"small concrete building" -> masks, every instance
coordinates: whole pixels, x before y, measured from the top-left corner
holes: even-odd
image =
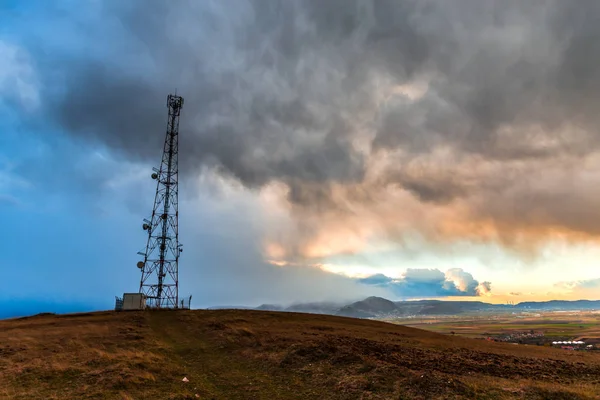
[[[124,293],[123,298],[122,310],[144,310],[146,307],[146,296],[141,293]]]

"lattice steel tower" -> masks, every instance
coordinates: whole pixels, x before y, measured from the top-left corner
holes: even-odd
[[[153,168],[152,178],[158,181],[151,220],[144,219],[143,229],[149,233],[145,252],[137,253],[144,257],[144,261],[137,262],[141,272],[140,293],[147,295],[147,306],[161,308],[178,308],[179,299],[178,290],[178,260],[182,250],[178,236],[178,141],[179,119],[184,100],[181,96],[173,95],[168,95],[167,99],[168,115],[167,129],[160,169]]]

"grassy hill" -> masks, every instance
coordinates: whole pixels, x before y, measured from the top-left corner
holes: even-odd
[[[0,399],[357,399],[593,399],[600,393],[600,357],[593,354],[497,343],[447,336],[380,322],[322,315],[242,310],[197,311],[171,312],[109,312],[55,316],[48,315],[0,321]]]

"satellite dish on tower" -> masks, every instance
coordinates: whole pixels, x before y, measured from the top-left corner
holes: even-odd
[[[156,173],[152,173],[151,177],[153,178],[151,179],[156,179],[158,178],[158,174]]]
[[[137,266],[140,270],[141,269],[144,267],[145,263],[143,261],[139,261],[137,264]]]

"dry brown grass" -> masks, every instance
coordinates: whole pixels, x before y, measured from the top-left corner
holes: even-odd
[[[43,316],[16,320],[0,321],[0,398],[17,399],[356,399],[600,399],[600,356],[531,346],[517,346],[447,336],[380,322],[307,314],[222,310],[206,311],[100,313],[65,316]],[[181,382],[185,375],[191,382]]]

